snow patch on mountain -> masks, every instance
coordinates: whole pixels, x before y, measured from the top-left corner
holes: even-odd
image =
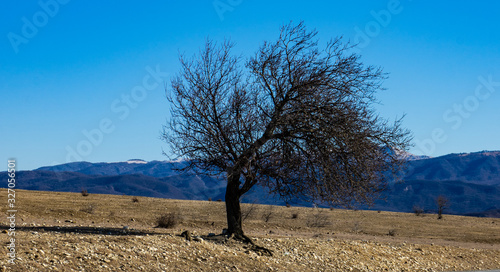
[[[145,164],[149,163],[145,161],[140,159],[134,159],[126,161],[126,163],[131,164]]]

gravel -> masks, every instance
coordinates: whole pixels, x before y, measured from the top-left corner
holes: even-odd
[[[347,240],[338,238],[262,237],[255,238],[256,243],[273,251],[273,257],[259,255],[244,244],[231,240],[225,243],[215,242],[206,236],[189,242],[174,233],[152,233],[136,235],[132,232],[111,235],[90,233],[43,231],[32,232],[27,230],[16,232],[16,265],[9,264],[6,257],[0,260],[0,271],[458,271],[496,269],[500,268],[500,249],[480,249],[424,244],[396,243],[359,240]],[[1,250],[4,257],[8,253],[5,245]],[[2,234],[3,240],[7,241],[7,234]],[[201,233],[193,233],[197,238]]]

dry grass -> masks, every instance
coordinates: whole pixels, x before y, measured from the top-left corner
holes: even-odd
[[[308,219],[307,217],[306,226],[313,228],[322,228],[326,227],[331,224],[331,217],[328,213],[326,209],[322,209],[314,208],[315,211],[309,215]],[[330,211],[334,211],[331,208]]]
[[[244,228],[248,235],[263,235],[271,230],[274,234],[283,236],[292,235],[311,235],[320,232],[350,235],[354,234],[367,235],[375,237],[387,237],[389,230],[397,233],[397,239],[409,240],[416,239],[431,240],[435,243],[441,241],[464,243],[479,243],[499,246],[500,242],[500,219],[467,217],[447,215],[443,220],[437,220],[435,216],[415,216],[415,214],[387,212],[318,209],[301,207],[274,207],[272,211],[272,220],[261,220],[269,210],[269,205],[243,204],[241,209],[247,209],[252,205],[256,205],[255,215],[247,218],[244,223]],[[79,193],[66,193],[16,190],[16,203],[19,207],[17,216],[21,222],[28,224],[38,224],[55,225],[57,221],[73,220],[77,222],[91,222],[95,225],[127,225],[138,228],[156,227],[159,216],[175,211],[183,217],[179,228],[190,228],[210,232],[219,233],[227,226],[224,202],[190,201],[141,197],[140,201],[131,205],[129,196],[91,194],[83,199]],[[7,192],[3,188],[0,192],[0,203],[7,203]],[[309,216],[293,216],[300,214]]]
[[[96,206],[98,205],[92,204],[85,204],[84,207],[81,208],[80,211],[85,212],[90,214],[94,214],[95,210],[96,212]]]
[[[252,209],[252,213],[244,222],[244,230],[259,243],[275,251],[275,256],[260,259],[238,244],[221,244],[189,242],[177,236],[187,230],[197,235],[206,236],[210,233],[220,234],[226,226],[225,202],[189,201],[140,197],[140,201],[132,203],[129,196],[91,194],[83,198],[79,193],[62,193],[16,190],[17,219],[19,248],[24,261],[17,271],[46,271],[48,266],[58,270],[69,265],[75,269],[80,265],[91,271],[96,264],[109,267],[134,266],[138,271],[146,263],[156,263],[164,268],[150,271],[171,270],[171,266],[178,267],[174,271],[205,271],[199,267],[217,266],[216,271],[226,270],[255,271],[257,266],[261,272],[272,263],[275,271],[304,271],[304,261],[314,271],[340,271],[364,263],[370,266],[360,267],[358,271],[375,271],[371,268],[386,264],[388,271],[400,271],[403,267],[408,271],[428,271],[429,266],[435,267],[432,271],[453,270],[471,270],[479,268],[496,268],[500,263],[497,257],[500,250],[500,219],[464,217],[447,215],[440,221],[434,216],[418,216],[402,213],[292,207],[275,207],[253,204],[243,204],[242,209]],[[0,189],[0,202],[7,203],[7,193],[5,189]],[[162,214],[169,229],[157,228]],[[136,260],[138,249],[149,253]],[[34,249],[52,253],[38,256]],[[182,220],[175,216],[173,225],[169,215],[182,216]],[[53,248],[52,243],[59,243],[59,248]],[[85,259],[88,254],[94,254],[92,259]],[[36,245],[22,242],[32,240]],[[398,257],[404,250],[406,257]],[[46,265],[34,268],[41,262]],[[416,258],[408,263],[407,258]],[[5,254],[6,246],[0,253]],[[107,261],[106,256],[114,257]]]

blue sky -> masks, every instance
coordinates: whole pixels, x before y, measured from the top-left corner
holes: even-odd
[[[409,151],[416,154],[437,155],[485,150],[500,150],[500,74],[500,3],[496,1],[354,1],[259,1],[237,0],[195,1],[107,1],[103,4],[92,1],[66,0],[3,2],[0,11],[0,90],[1,94],[0,151],[1,170],[6,170],[8,158],[15,158],[19,169],[29,169],[76,160],[113,162],[137,158],[147,160],[166,160],[161,151],[168,147],[159,139],[162,126],[168,118],[169,106],[165,98],[164,86],[179,69],[178,57],[179,51],[191,55],[198,52],[206,37],[216,40],[229,38],[236,43],[235,53],[250,57],[264,40],[275,40],[282,24],[304,21],[307,27],[318,31],[321,43],[341,34],[347,40],[359,42],[358,51],[366,64],[378,65],[391,75],[384,85],[388,90],[377,94],[381,103],[377,108],[382,116],[392,120],[406,113],[404,125],[414,132],[416,146]]]

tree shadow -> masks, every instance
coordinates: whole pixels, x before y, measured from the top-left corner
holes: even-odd
[[[35,227],[31,226],[16,226],[14,231],[31,231],[63,233],[86,234],[98,234],[102,235],[123,236],[140,235],[138,236],[155,235],[166,235],[163,233],[151,232],[126,228],[99,227],[67,226],[39,226]],[[5,230],[9,231],[10,227],[5,225],[0,225],[0,230]]]

